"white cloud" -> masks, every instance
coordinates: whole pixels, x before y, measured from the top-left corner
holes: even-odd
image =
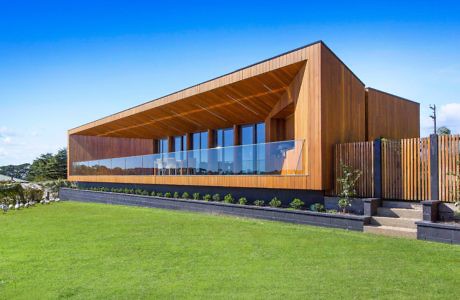
[[[0,148],[0,157],[5,157],[9,154],[8,153],[4,148]]]

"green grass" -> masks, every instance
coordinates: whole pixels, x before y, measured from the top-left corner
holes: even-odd
[[[290,298],[367,299],[371,298],[394,299],[406,298],[419,299],[433,298],[456,299],[460,278],[460,246],[376,236],[346,231],[231,217],[130,207],[67,202],[9,212],[0,216],[0,299],[46,299],[67,298],[84,299],[189,298]]]

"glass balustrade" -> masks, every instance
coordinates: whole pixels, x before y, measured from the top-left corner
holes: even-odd
[[[302,152],[304,145],[304,141],[298,140],[276,142],[205,149],[125,157],[77,162],[72,163],[71,175],[191,175],[295,175],[304,174]]]

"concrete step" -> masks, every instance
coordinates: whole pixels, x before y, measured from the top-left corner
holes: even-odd
[[[406,238],[415,239],[417,238],[417,230],[412,228],[404,228],[389,226],[368,225],[364,225],[364,232],[388,236],[397,237],[402,237]]]
[[[372,217],[371,218],[371,224],[376,225],[387,226],[396,227],[407,228],[416,229],[416,224],[414,223],[420,219],[403,218],[383,217],[378,216],[374,216]]]
[[[408,218],[413,219],[422,220],[423,216],[423,214],[422,210],[418,209],[411,209],[397,208],[379,207],[377,212],[377,216],[387,217],[400,218]]]
[[[417,209],[422,210],[422,206],[419,202],[401,201],[392,201],[384,200],[381,205],[382,207],[393,208],[412,209]]]

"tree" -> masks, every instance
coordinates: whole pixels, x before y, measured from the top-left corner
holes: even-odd
[[[451,134],[451,130],[445,126],[442,126],[437,129],[437,134],[440,135],[449,135]]]
[[[60,149],[56,155],[49,153],[43,154],[33,161],[27,178],[31,181],[41,181],[61,179],[65,179],[67,176],[67,149]]]
[[[25,164],[17,165],[13,165],[1,166],[0,169],[0,174],[7,176],[16,178],[21,179],[25,179],[27,176],[29,172],[30,166],[30,164],[26,163]]]

